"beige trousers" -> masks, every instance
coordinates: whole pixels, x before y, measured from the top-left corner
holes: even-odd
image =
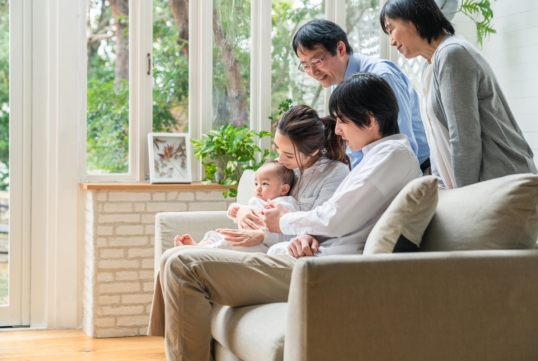
[[[157,278],[148,331],[148,335],[163,335],[164,329],[166,356],[168,361],[193,360],[199,361],[212,360],[211,351],[211,319],[212,303],[234,307],[287,301],[292,270],[297,260],[287,255],[276,255],[272,256],[259,253],[251,253],[196,247],[180,247],[167,250],[161,258],[160,272]]]

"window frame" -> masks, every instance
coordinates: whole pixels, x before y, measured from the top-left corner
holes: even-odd
[[[153,75],[150,65],[148,74],[148,60],[153,60],[152,49],[153,36],[152,31],[153,1],[140,1],[129,0],[130,69],[129,142],[129,172],[124,174],[110,174],[96,175],[88,174],[86,168],[87,142],[87,117],[81,118],[79,176],[80,181],[146,181],[149,168],[146,134],[152,131],[152,87]],[[189,136],[193,139],[199,139],[212,129],[212,105],[207,103],[207,94],[212,94],[213,0],[198,0],[189,2]],[[272,1],[251,1],[251,57],[250,68],[251,72],[250,89],[250,128],[257,131],[270,130],[271,94],[271,72],[266,70],[271,68],[271,23]],[[343,26],[345,22],[345,10],[346,0],[325,0],[325,18]],[[390,41],[380,28],[380,57],[385,58],[391,57]],[[195,181],[202,179],[202,168],[199,162],[192,160],[192,175]],[[87,75],[83,74],[81,81],[83,105],[83,109],[87,109]],[[331,89],[324,89],[326,112]],[[260,146],[267,149],[270,145],[270,140],[266,138],[260,141]],[[84,54],[86,44],[81,41],[81,50]],[[86,69],[87,58],[83,57],[84,63],[82,69]],[[379,0],[381,7],[387,0]],[[81,21],[85,22],[86,18],[82,17]]]

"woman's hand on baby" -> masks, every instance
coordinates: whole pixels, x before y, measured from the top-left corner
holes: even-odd
[[[245,229],[238,230],[232,229],[216,229],[216,232],[223,235],[226,241],[232,242],[232,246],[245,246],[245,247],[258,245],[258,244],[262,243],[265,237],[265,231],[262,229],[255,230]]]
[[[264,207],[263,211],[266,228],[271,232],[276,233],[282,233],[279,223],[281,217],[290,211],[283,205],[276,202],[273,202],[269,200],[267,204],[269,208]]]
[[[299,235],[290,242],[288,246],[288,251],[291,256],[298,258],[308,256],[313,256],[318,251],[319,243],[315,238],[309,235]]]
[[[255,210],[249,207],[241,206],[238,210],[236,216],[237,221],[239,229],[245,229],[258,230],[261,228],[260,225],[264,225],[261,214]]]

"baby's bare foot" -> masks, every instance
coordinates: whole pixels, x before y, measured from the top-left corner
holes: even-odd
[[[192,238],[189,234],[186,234],[181,237],[181,242],[185,245],[197,245],[197,244]]]

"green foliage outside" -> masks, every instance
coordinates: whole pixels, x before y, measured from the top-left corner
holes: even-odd
[[[226,186],[232,186],[237,184],[244,170],[249,169],[257,170],[268,158],[269,154],[269,150],[265,149],[260,161],[256,161],[256,157],[261,151],[258,145],[258,140],[264,137],[272,136],[272,133],[265,131],[257,132],[249,129],[245,126],[237,128],[230,124],[221,126],[218,130],[212,130],[200,140],[190,139],[195,148],[194,153],[197,159],[201,161],[206,177],[202,182],[209,183],[215,181]],[[238,194],[236,189],[232,188],[230,190],[223,193],[224,197],[234,197]]]
[[[128,171],[128,155],[129,143],[128,134],[129,100],[128,79],[119,79],[115,65],[118,51],[114,29],[117,22],[128,26],[128,15],[114,16],[108,0],[87,0],[89,17],[88,24],[88,45],[87,158],[88,170],[103,173],[122,173]],[[212,129],[219,129],[223,125],[232,124],[239,127],[249,123],[251,34],[250,4],[252,0],[214,0],[213,63],[213,91],[206,99],[213,110]],[[188,0],[153,0],[153,132],[188,132],[189,80],[188,40],[180,40],[180,30],[188,29],[184,22],[182,28],[177,17],[173,16],[171,4],[188,3]],[[271,114],[279,114],[279,104],[291,97],[298,104],[306,104],[324,112],[322,87],[314,80],[296,70],[297,60],[291,42],[296,30],[307,21],[325,16],[325,2],[321,0],[272,0],[271,61],[271,98]],[[373,0],[346,0],[346,6],[352,15],[346,21],[357,27],[364,8],[378,4]],[[276,117],[271,121],[274,128]],[[181,38],[188,39],[188,33]],[[120,39],[127,43],[129,39]]]
[[[106,173],[120,173],[128,171],[128,141],[129,92],[127,80],[115,81],[115,38],[113,32],[114,19],[109,4],[100,0],[88,0],[94,15],[90,17],[89,26],[96,34],[108,34],[92,45],[99,50],[88,51],[88,96],[87,100],[88,114],[87,159],[88,169]],[[232,124],[240,126],[249,122],[250,93],[250,0],[232,1],[216,0],[214,4],[214,12],[222,31],[221,37],[229,47],[221,45],[215,40],[213,46],[213,127],[218,128],[223,125]],[[153,0],[153,35],[153,132],[188,132],[188,82],[189,76],[188,59],[182,48],[189,45],[187,41],[178,41],[178,29],[167,0]],[[292,36],[298,27],[312,18],[323,17],[324,5],[320,0],[273,0],[272,70],[272,114],[278,112],[278,104],[292,95],[298,103],[311,104],[312,100],[304,97],[317,89],[303,83],[303,79],[294,79],[289,67],[297,64],[291,45]],[[229,55],[227,51],[233,55],[238,64],[239,82],[230,82],[230,64],[225,61]],[[246,112],[238,113],[235,109],[239,103],[233,101],[235,94],[245,97]],[[100,21],[110,25],[107,32],[99,28]],[[117,20],[126,23],[128,18],[124,17]]]
[[[9,112],[9,0],[0,0],[0,190],[6,190],[9,186]]]

